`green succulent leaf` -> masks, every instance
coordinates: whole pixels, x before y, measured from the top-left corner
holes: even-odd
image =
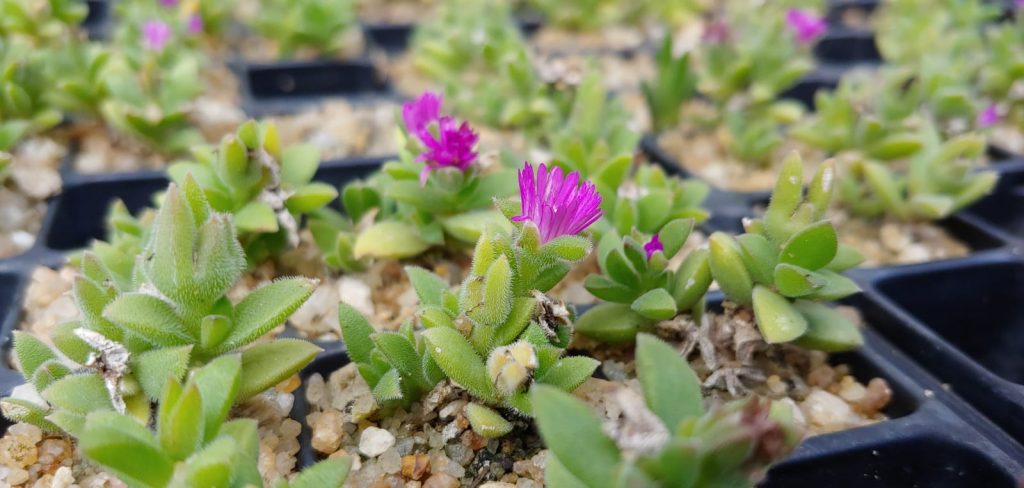
[[[339,457],[321,461],[311,466],[306,468],[294,479],[288,484],[289,488],[306,488],[339,487],[343,485],[347,478],[351,467],[352,461],[351,457]]]
[[[304,303],[316,288],[317,282],[304,278],[284,278],[259,288],[246,296],[235,308],[234,317],[234,328],[226,339],[216,351],[227,352],[252,342],[261,337],[275,327],[285,322],[290,315]]]
[[[806,348],[819,350],[827,352],[840,352],[855,349],[863,344],[863,337],[858,327],[845,316],[832,308],[822,304],[800,300],[793,305],[801,315],[806,319],[808,326],[806,333],[796,340],[795,344]]]
[[[792,235],[782,246],[782,251],[779,258],[781,262],[791,264],[810,270],[817,270],[827,265],[835,258],[838,248],[838,241],[835,229],[829,221],[821,221],[807,227]]]
[[[272,387],[296,373],[308,364],[322,349],[307,341],[296,339],[278,339],[271,341],[257,344],[243,351],[241,355],[241,380],[238,393],[238,400],[241,401]]]
[[[616,471],[621,459],[618,449],[613,441],[604,434],[600,422],[587,405],[568,394],[554,387],[543,385],[535,385],[531,391],[533,409],[540,434],[553,455],[559,459],[568,473],[588,486],[594,487],[605,486],[611,480],[616,478]]]
[[[710,259],[709,264],[712,275],[728,298],[742,305],[750,305],[753,282],[745,266],[741,246],[730,236],[720,232],[715,232],[709,238]]]
[[[807,320],[798,312],[788,300],[765,287],[757,284],[753,291],[753,306],[757,323],[763,337],[767,343],[779,343],[793,341],[805,333],[808,328]]]
[[[155,401],[159,399],[169,378],[179,381],[183,379],[190,363],[192,346],[180,346],[180,347],[150,350],[134,356],[130,360],[131,368],[143,391],[150,400]]]
[[[496,402],[496,389],[487,374],[484,363],[471,344],[457,330],[445,328],[433,328],[423,332],[423,337],[427,340],[428,351],[446,376],[465,388],[475,396],[487,402]]]
[[[677,314],[676,302],[670,293],[663,288],[655,288],[642,295],[631,304],[631,309],[647,319],[654,320],[669,320]]]
[[[476,403],[468,403],[465,408],[465,414],[474,432],[482,436],[489,438],[499,438],[511,432],[513,425],[494,410]]]
[[[631,309],[630,305],[615,303],[602,303],[586,311],[574,324],[575,330],[586,337],[603,342],[632,342],[638,332],[647,330],[653,327],[652,322]]]
[[[145,427],[129,417],[112,412],[93,412],[87,417],[82,434],[78,437],[80,450],[92,461],[115,473],[121,478],[139,486],[147,486],[160,487],[168,485],[173,474],[174,464],[163,452],[155,438]]]
[[[637,374],[641,384],[647,405],[662,421],[671,432],[686,418],[703,415],[703,398],[701,394],[701,382],[683,357],[669,345],[649,334],[641,334],[637,336],[636,361]]]
[[[424,239],[418,227],[401,222],[391,220],[376,223],[358,235],[352,252],[357,259],[367,257],[395,259],[399,259],[417,256],[431,247],[432,243]]]
[[[592,358],[581,356],[573,356],[560,359],[542,375],[535,380],[539,383],[556,387],[568,392],[572,392],[589,378],[600,364],[600,362]]]

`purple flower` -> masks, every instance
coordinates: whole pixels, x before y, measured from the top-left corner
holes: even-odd
[[[430,123],[436,121],[440,118],[440,111],[443,100],[441,95],[431,92],[424,92],[419,98],[411,102],[403,103],[402,113],[404,122],[408,133],[422,139],[420,133],[426,131]]]
[[[477,154],[474,149],[479,137],[465,121],[459,124],[451,117],[439,115],[443,101],[442,95],[431,92],[424,92],[417,100],[403,104],[402,114],[408,133],[418,139],[426,150],[417,157],[418,161],[427,163],[420,175],[420,185],[425,185],[430,171],[443,167],[454,167],[464,171],[476,160]]]
[[[158,20],[152,20],[144,23],[142,27],[142,35],[147,48],[153,51],[162,51],[172,34],[170,27],[165,23]]]
[[[165,7],[173,7],[177,5],[178,1],[179,0],[160,0],[160,4]]]
[[[427,163],[420,175],[420,182],[421,186],[425,185],[430,171],[443,167],[455,167],[464,172],[476,159],[478,154],[473,150],[478,140],[478,135],[472,130],[467,121],[457,126],[455,120],[450,117],[445,116],[438,119],[438,137],[436,138],[427,130],[420,131],[419,138],[426,148],[425,152],[418,156],[417,160]]]
[[[648,260],[653,256],[655,252],[664,251],[664,247],[659,238],[659,236],[656,232],[652,237],[646,244],[644,244],[643,248],[646,253]]]
[[[204,25],[202,17],[197,13],[189,16],[188,21],[187,19],[186,29],[188,33],[194,35],[199,34],[203,32]]]
[[[562,169],[556,166],[549,172],[547,166],[541,163],[535,177],[533,165],[527,164],[518,174],[522,209],[521,214],[512,218],[514,222],[530,221],[537,226],[543,244],[563,235],[576,235],[598,220],[604,214],[600,208],[601,198],[593,183],[584,180],[579,186],[580,173],[575,171],[564,177]]]
[[[827,30],[827,25],[824,19],[819,17],[808,11],[796,9],[789,9],[786,14],[786,22],[795,35],[799,43],[807,44],[813,41]]]
[[[994,103],[989,105],[977,115],[976,124],[980,127],[984,128],[993,126],[999,122],[1000,118],[997,104]]]
[[[1015,3],[1015,7],[1018,9],[1024,9],[1024,0],[1016,0]]]
[[[701,38],[705,41],[714,44],[723,44],[729,41],[731,34],[730,28],[726,22],[722,21],[715,21],[706,25]]]

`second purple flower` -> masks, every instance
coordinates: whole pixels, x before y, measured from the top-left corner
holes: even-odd
[[[479,138],[478,134],[464,121],[460,124],[452,117],[440,115],[443,99],[441,95],[426,91],[418,99],[404,104],[402,111],[403,118],[408,134],[420,141],[425,150],[416,159],[426,164],[420,175],[420,185],[425,185],[430,171],[444,167],[454,167],[464,172],[477,158],[475,147]]]
[[[546,165],[541,164],[535,174],[534,168],[530,163],[526,163],[525,167],[519,171],[519,185],[522,209],[521,214],[512,218],[514,222],[532,222],[539,230],[542,243],[546,243],[560,236],[578,234],[595,222],[603,215],[600,205],[602,199],[594,184],[588,181],[580,182],[580,173],[575,171],[565,176],[561,168],[555,167],[549,171]]]

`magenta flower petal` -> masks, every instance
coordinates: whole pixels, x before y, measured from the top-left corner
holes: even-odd
[[[186,29],[188,33],[194,35],[202,33],[204,28],[203,18],[198,13],[190,15],[187,21]]]
[[[705,41],[714,44],[723,44],[729,41],[731,34],[728,24],[723,21],[715,21],[706,25],[701,38]]]
[[[796,9],[789,9],[786,14],[786,22],[795,35],[798,42],[804,44],[812,42],[827,30],[827,25],[825,20],[808,11]]]
[[[164,22],[157,20],[151,20],[144,23],[142,27],[142,31],[143,39],[148,49],[159,52],[163,50],[170,38],[172,34],[170,27]]]
[[[431,92],[424,92],[419,98],[413,101],[403,104],[402,112],[404,123],[409,134],[422,138],[420,134],[427,130],[430,123],[439,119],[443,99],[441,95]]]
[[[999,122],[1000,118],[997,104],[992,103],[988,106],[977,115],[976,125],[983,128],[993,126]]]
[[[603,214],[600,208],[601,198],[594,185],[588,181],[580,182],[580,173],[575,171],[565,176],[561,168],[555,167],[549,171],[546,165],[541,164],[536,172],[530,163],[526,163],[525,167],[518,172],[521,203],[521,214],[511,218],[516,222],[531,222],[538,228],[543,244],[563,235],[577,235],[598,220]]]
[[[664,251],[664,247],[659,238],[659,234],[654,234],[650,240],[645,244],[644,244],[643,248],[646,253],[647,259],[649,259],[653,256],[655,252]]]
[[[178,1],[179,0],[160,0],[160,4],[166,7],[173,7],[177,5]]]

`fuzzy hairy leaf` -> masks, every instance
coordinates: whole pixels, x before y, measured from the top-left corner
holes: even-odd
[[[181,346],[176,348],[156,349],[133,356],[130,360],[132,370],[143,391],[150,400],[155,401],[159,399],[169,378],[180,381],[184,378],[190,362],[192,346]]]
[[[621,460],[619,451],[614,442],[604,434],[599,420],[586,404],[559,389],[544,385],[535,385],[531,392],[533,410],[541,436],[553,455],[561,461],[568,472],[588,486],[595,487],[606,486],[609,480],[615,479],[617,467]]]
[[[197,387],[202,399],[202,409],[204,429],[204,440],[208,442],[214,438],[227,417],[231,407],[234,403],[241,385],[241,359],[238,355],[220,356],[192,374],[191,381]]]
[[[126,330],[160,346],[165,347],[186,345],[195,342],[196,337],[191,335],[171,304],[155,296],[143,293],[126,293],[119,296],[104,309],[104,317]]]
[[[19,366],[27,378],[31,378],[37,369],[44,363],[48,361],[57,359],[57,357],[51,349],[44,343],[30,334],[20,331],[14,331],[14,350]]]
[[[211,488],[227,488],[231,486],[234,468],[233,463],[237,458],[236,445],[230,437],[223,437],[215,440],[196,453],[193,459],[186,464],[185,479],[189,486],[199,486]]]
[[[75,334],[74,330],[81,326],[79,322],[73,321],[58,325],[51,338],[55,346],[63,354],[73,361],[79,364],[83,364],[87,361],[88,355],[95,351],[89,345]]]
[[[444,293],[449,290],[449,284],[434,273],[417,266],[406,266],[405,271],[411,283],[419,298],[421,304],[426,305],[443,306]]]
[[[220,429],[220,435],[232,438],[236,445],[236,458],[233,464],[234,470],[235,484],[240,487],[251,486],[258,486],[263,481],[258,468],[259,442],[257,421],[253,419],[236,419],[223,424]]]
[[[496,401],[495,387],[488,376],[483,360],[477,354],[472,345],[456,330],[445,328],[433,328],[423,332],[423,337],[428,341],[428,352],[448,378],[450,378],[475,396],[486,402],[492,402]]]
[[[289,488],[325,488],[338,487],[342,486],[347,479],[352,462],[351,458],[345,456],[324,460],[302,470],[300,474],[288,484]]]
[[[168,485],[174,470],[174,464],[161,450],[155,438],[145,427],[128,417],[111,412],[94,412],[88,416],[82,434],[79,438],[79,447],[88,458],[107,469],[114,472],[123,479],[146,486],[161,487]]]
[[[264,233],[273,233],[279,231],[279,224],[273,209],[267,203],[260,201],[252,201],[234,214],[234,221],[237,228],[241,232]]]
[[[404,398],[404,394],[402,386],[402,377],[400,372],[396,368],[391,368],[383,375],[379,379],[373,387],[372,393],[377,401],[383,403]]]
[[[470,403],[466,405],[464,412],[474,432],[486,438],[498,438],[510,433],[513,427],[512,424],[500,415],[497,411],[476,403]]]
[[[296,373],[308,364],[322,349],[307,341],[298,339],[278,339],[268,342],[257,344],[243,351],[241,355],[241,377],[238,394],[236,401],[241,401],[272,387]]]
[[[51,422],[46,418],[49,413],[48,409],[29,401],[15,398],[5,398],[0,400],[0,410],[5,418],[14,422],[24,422],[37,426],[45,431],[55,433],[60,432],[60,428]]]
[[[350,305],[343,302],[339,304],[339,320],[342,337],[346,345],[348,353],[353,361],[360,364],[367,364],[371,362],[371,353],[375,347],[372,336],[376,331],[363,315]]]
[[[277,280],[250,293],[235,307],[234,322],[235,327],[217,351],[226,352],[250,343],[261,337],[275,327],[285,322],[290,315],[304,303],[316,288],[316,282],[305,278],[286,278]]]
[[[187,386],[173,401],[168,401],[169,395],[165,395],[164,401],[160,406],[159,424],[157,429],[159,440],[165,454],[174,460],[179,461],[186,459],[202,445],[204,434],[204,422],[202,408],[202,400],[199,389],[193,384]]]
[[[85,415],[98,410],[113,410],[113,406],[102,378],[96,373],[85,373],[66,376],[56,381],[40,394],[48,402],[55,407],[68,410],[73,413]]]
[[[592,358],[583,356],[573,356],[560,359],[552,366],[545,371],[543,375],[537,378],[538,383],[544,384],[556,387],[568,392],[572,392],[589,378],[600,364],[600,362]]]
[[[505,255],[501,255],[489,268],[485,278],[483,293],[483,306],[478,308],[475,315],[485,324],[494,327],[504,322],[511,310],[513,298],[512,289],[514,277],[508,260]]]
[[[422,380],[421,359],[415,348],[414,344],[404,335],[398,332],[380,332],[374,337],[374,341],[381,352],[388,358],[388,362],[405,377],[418,381]]]
[[[641,334],[637,336],[636,361],[637,374],[640,381],[647,406],[658,416],[670,431],[674,431],[681,421],[688,417],[696,417],[703,414],[703,399],[701,393],[701,382],[684,358],[674,349],[664,342],[649,334]]]
[[[574,262],[582,260],[590,253],[592,246],[590,239],[580,236],[574,235],[558,236],[541,247],[542,252],[550,253],[562,259]]]

